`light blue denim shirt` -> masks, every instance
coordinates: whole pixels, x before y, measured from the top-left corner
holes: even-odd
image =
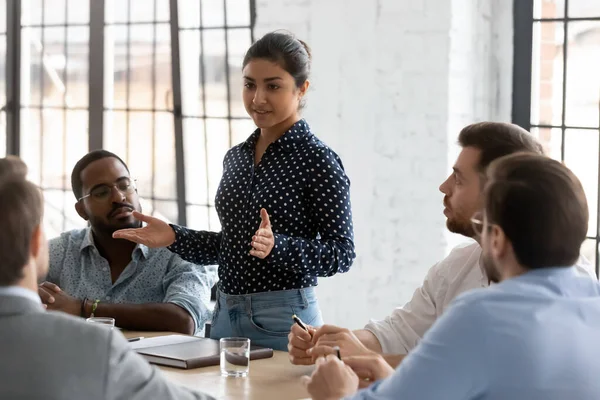
[[[132,260],[113,285],[108,261],[100,255],[94,244],[91,228],[69,231],[56,238],[49,241],[49,271],[47,280],[56,284],[69,295],[79,298],[99,299],[103,302],[140,304],[147,303],[173,303],[188,311],[194,320],[197,334],[212,317],[212,311],[208,308],[211,290],[216,278],[215,274],[206,267],[193,264],[183,260],[179,256],[165,248],[152,249],[142,245],[137,245],[132,254]]]
[[[349,399],[377,400],[382,399],[459,400],[533,400],[600,399],[600,380],[597,375],[600,368],[600,285],[597,280],[579,276],[573,267],[534,270],[485,289],[476,289],[459,296],[426,334],[414,350],[410,352],[390,378],[374,383],[370,388],[360,391]]]

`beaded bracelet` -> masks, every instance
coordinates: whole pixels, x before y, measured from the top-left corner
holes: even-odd
[[[91,313],[90,318],[93,318],[94,316],[94,314],[100,301],[99,299],[96,299],[93,304]]]

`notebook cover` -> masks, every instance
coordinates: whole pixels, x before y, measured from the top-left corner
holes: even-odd
[[[220,354],[219,341],[206,338],[198,338],[188,342],[145,348],[135,350],[146,359],[150,363],[184,369],[190,369],[220,365]],[[251,345],[250,356],[250,360],[269,358],[273,356],[273,349]],[[229,361],[235,364],[240,361],[233,359]],[[242,357],[241,362],[245,362],[245,358]]]

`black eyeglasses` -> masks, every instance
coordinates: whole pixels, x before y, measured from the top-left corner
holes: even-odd
[[[132,180],[127,178],[123,179],[112,185],[103,184],[95,187],[86,195],[77,200],[80,201],[88,197],[95,201],[102,202],[108,200],[111,196],[113,187],[115,188],[124,195],[128,195],[136,191],[136,180]]]

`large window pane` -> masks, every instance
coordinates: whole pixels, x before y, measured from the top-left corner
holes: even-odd
[[[598,72],[600,68],[600,22],[596,21],[569,22],[569,42],[567,58],[566,109],[565,123],[569,126],[598,127],[600,123],[599,111],[600,107],[600,76]]]
[[[182,88],[186,88],[182,92],[182,111],[184,116],[204,116],[202,85],[202,65],[207,65],[202,59],[206,56],[201,53],[200,31],[195,30],[189,31],[180,31],[180,47],[187,50],[180,53],[181,73],[181,78]]]
[[[228,117],[227,88],[227,78],[225,72],[225,64],[226,60],[225,53],[225,31],[220,29],[204,31],[203,47],[205,67],[206,116],[211,117]]]
[[[588,201],[590,217],[588,235],[592,236],[596,236],[597,217],[598,183],[599,131],[591,130],[580,130],[568,129],[565,133],[565,163],[576,175],[582,183]]]
[[[175,141],[173,115],[170,113],[161,112],[155,114],[154,145],[154,196],[162,199],[177,200]],[[175,218],[170,221],[176,221]]]
[[[193,0],[178,0],[179,18],[179,28],[198,28],[200,25],[200,8],[203,1]],[[181,11],[185,10],[185,12]]]
[[[562,138],[561,133],[563,131],[559,128],[532,128],[531,133],[540,141],[544,148],[545,154],[557,160],[561,160],[561,154]]]
[[[42,25],[42,15],[43,11],[42,2],[45,0],[22,0],[21,21],[24,26],[35,25]]]
[[[201,0],[202,14],[202,27],[221,27],[225,26],[224,5],[224,0]]]
[[[66,158],[66,149],[67,145],[66,138],[66,127],[65,114],[62,110],[48,109],[44,109],[41,114],[42,116],[42,126],[40,131],[41,139],[40,143],[42,159],[41,160],[41,186],[47,188],[65,188],[66,178],[66,173],[64,162]]]
[[[43,3],[44,8],[43,13],[43,18],[42,24],[47,25],[66,24],[67,15],[66,0],[44,0]]]
[[[600,17],[600,2],[593,0],[569,0],[568,17],[573,18],[581,18]],[[564,0],[556,0],[558,4],[561,4],[564,8]]]
[[[0,0],[0,34],[5,33],[6,29],[6,21],[7,23],[6,16],[6,11],[7,9],[6,0]],[[3,40],[2,36],[1,38],[0,36],[0,40]]]
[[[166,221],[170,223],[176,223],[178,216],[178,210],[176,201],[153,201],[153,206],[152,215]]]
[[[104,114],[104,133],[103,138],[104,148],[114,152],[125,160],[129,144],[128,125],[128,113],[121,111],[106,111]]]
[[[4,34],[0,34],[0,109],[4,106],[6,102],[6,83],[5,79],[6,75],[6,37]]]
[[[129,115],[129,140],[125,157],[131,172],[138,180],[139,194],[147,198],[151,198],[153,189],[152,184],[153,173],[152,162],[152,157],[153,153],[152,149],[153,123],[152,113],[144,112],[131,112]]]
[[[226,153],[230,146],[229,137],[229,125],[227,120],[213,119],[207,119],[207,146],[209,150],[207,155],[208,161],[209,198],[209,204],[214,204],[214,199],[221,179],[223,160]]]
[[[29,172],[28,177],[35,183],[40,184],[42,178],[41,173],[42,150],[41,143],[41,129],[42,111],[38,109],[21,108],[21,127],[20,144],[21,150],[20,157],[27,163]]]
[[[597,241],[594,239],[586,239],[582,245],[581,250],[581,254],[593,265],[595,265],[597,257]]]
[[[73,0],[68,0],[68,24],[89,24],[90,11],[89,6],[91,1]]]
[[[193,229],[198,230],[209,230],[209,206],[187,206],[187,212],[188,226]]]
[[[561,125],[562,118],[563,86],[563,66],[562,51],[564,35],[563,23],[549,22],[536,22],[533,26],[532,84],[531,111],[531,123],[536,124],[548,124]]]
[[[534,18],[542,18],[546,19],[549,18],[560,18],[564,17],[564,0],[534,0]]]
[[[172,110],[172,79],[171,56],[171,41],[170,28],[168,24],[156,24],[156,43],[155,58],[155,103],[154,107],[159,110]]]
[[[184,145],[184,154],[185,168],[186,202],[190,203],[206,205],[209,201],[208,184],[206,136],[204,130],[204,120],[196,118],[185,118],[183,121]]]
[[[75,165],[88,151],[89,142],[88,127],[88,110],[70,110],[66,112],[66,136],[64,139],[66,143],[64,187],[71,188],[71,183],[70,179],[71,173]]]
[[[86,108],[88,105],[89,95],[88,91],[89,55],[89,28],[85,27],[69,27],[67,31],[68,45],[66,63],[65,62],[67,80],[65,84],[66,90],[65,105],[71,107]]]
[[[231,103],[231,115],[235,117],[248,117],[244,107],[242,96],[243,87],[242,70],[242,64],[244,56],[251,43],[251,34],[249,29],[233,29],[227,31],[228,47],[229,78]]]
[[[256,127],[251,119],[242,119],[238,120],[231,120],[232,130],[232,145],[236,145],[248,139],[248,137],[255,131]]]
[[[250,26],[250,6],[248,0],[226,0],[227,10],[227,26]]]

